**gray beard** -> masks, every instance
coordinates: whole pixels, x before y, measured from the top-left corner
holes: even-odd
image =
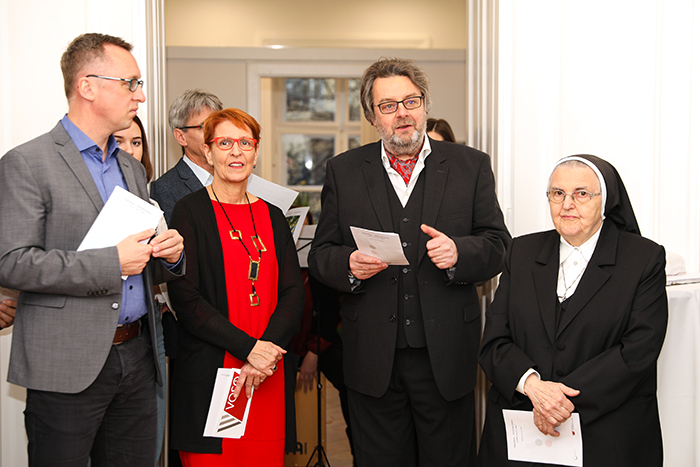
[[[425,124],[422,128],[417,128],[409,141],[405,142],[400,139],[396,134],[390,135],[382,129],[377,127],[378,134],[382,140],[386,150],[394,156],[412,156],[416,154],[422,145],[423,143],[425,132]]]

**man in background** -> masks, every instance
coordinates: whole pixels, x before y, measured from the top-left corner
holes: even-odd
[[[186,91],[173,102],[169,110],[169,123],[176,141],[182,146],[183,156],[176,165],[151,184],[151,197],[158,202],[165,215],[166,220],[169,224],[173,208],[177,201],[185,195],[196,191],[210,184],[212,179],[212,169],[208,164],[204,153],[205,143],[203,139],[203,124],[205,120],[212,112],[221,110],[223,106],[218,97],[206,91],[199,89]]]

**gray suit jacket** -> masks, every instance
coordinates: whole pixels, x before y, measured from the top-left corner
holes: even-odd
[[[69,393],[81,392],[93,382],[103,367],[110,349],[118,321],[122,290],[121,271],[116,247],[80,251],[76,250],[104,204],[91,175],[80,153],[60,122],[52,131],[7,152],[0,162],[0,284],[21,290],[13,334],[8,381],[33,389]],[[157,283],[175,277],[160,260],[150,262],[144,278],[154,355],[159,383],[160,377],[155,340],[155,315],[152,292],[153,272]],[[117,158],[129,191],[146,200],[148,196],[143,165],[121,150]]]
[[[174,206],[180,199],[186,195],[202,189],[203,185],[182,158],[181,158],[176,165],[156,180],[151,183],[151,198],[158,202],[165,215],[166,221],[170,224],[171,217]]]

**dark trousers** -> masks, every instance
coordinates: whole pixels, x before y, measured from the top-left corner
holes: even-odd
[[[25,413],[25,424],[29,442],[28,447],[29,467],[65,466],[86,467],[90,457],[92,467],[114,466],[153,467],[155,462],[156,424],[155,369],[148,327],[141,335],[118,345],[113,345],[103,368],[93,383],[81,393],[69,394],[28,389]]]
[[[427,349],[396,349],[391,380],[387,392],[379,399],[348,389],[355,456],[358,467],[432,467],[436,466],[445,467],[454,466],[467,467],[473,465],[475,456],[475,430],[474,397],[473,391],[458,400],[448,402],[441,396],[435,383]]]

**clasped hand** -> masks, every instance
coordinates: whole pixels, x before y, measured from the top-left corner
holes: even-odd
[[[140,274],[143,270],[151,257],[157,258],[161,258],[171,264],[177,263],[180,258],[184,246],[182,236],[174,229],[169,229],[157,236],[151,239],[155,233],[155,229],[148,229],[138,233],[128,236],[123,240],[117,244],[117,248],[121,267],[122,275],[128,276],[133,275]],[[139,242],[150,240],[150,242],[144,243]]]
[[[242,366],[237,385],[233,392],[236,399],[245,387],[247,397],[250,398],[252,394],[252,389],[258,389],[259,385],[269,376],[272,376],[277,367],[277,363],[281,361],[286,350],[269,341],[258,340],[248,356],[246,363]]]
[[[559,433],[554,428],[558,426],[570,417],[574,409],[574,405],[569,398],[579,395],[580,391],[569,387],[561,383],[546,381],[541,381],[535,374],[531,374],[527,379],[524,385],[524,392],[533,404],[533,416],[534,422],[537,427],[543,434],[558,437]]]

